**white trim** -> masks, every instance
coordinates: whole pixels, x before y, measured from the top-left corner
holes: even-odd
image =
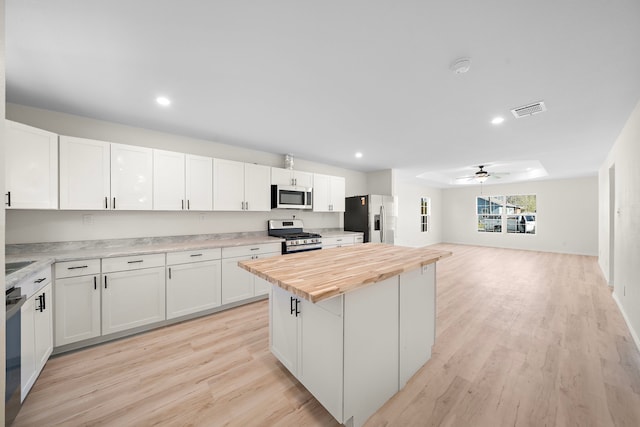
[[[623,316],[623,317],[633,339],[637,349],[640,350],[640,339],[637,334],[627,316],[622,304],[618,298],[616,293],[614,291],[612,294],[614,300]]]

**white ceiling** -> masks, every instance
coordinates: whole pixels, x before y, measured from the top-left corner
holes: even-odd
[[[595,174],[640,97],[640,2],[636,0],[531,1],[513,0],[389,1],[92,0],[6,0],[6,49],[7,101],[278,153],[364,171],[395,168],[407,176],[467,169],[475,165],[492,163],[517,165],[532,160],[541,162],[551,179]],[[543,99],[549,111],[537,115],[515,120],[509,109]],[[459,57],[471,57],[471,70],[456,76],[448,67]],[[174,102],[167,109],[154,104],[157,95],[165,95]],[[507,118],[500,127],[489,124],[496,114]],[[353,157],[356,150],[365,154],[360,160]],[[445,179],[429,181],[447,187]]]

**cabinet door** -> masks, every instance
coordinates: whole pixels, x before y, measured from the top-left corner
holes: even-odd
[[[153,210],[181,210],[186,209],[185,198],[185,155],[181,153],[153,149]]]
[[[313,174],[311,173],[298,171],[294,171],[293,173],[293,177],[295,185],[298,186],[302,187],[311,188],[313,187]]]
[[[345,212],[345,178],[335,176],[331,178],[331,183],[330,196],[331,200],[330,205],[330,210],[336,212]]]
[[[212,158],[187,154],[186,157],[186,209],[204,211],[209,211],[213,209],[213,162]]]
[[[6,121],[5,166],[5,186],[7,209],[57,209],[58,205],[58,136],[53,133],[11,121]]]
[[[269,303],[270,313],[270,343],[271,351],[290,372],[295,376],[297,375],[298,360],[298,318],[295,314],[295,296],[281,288],[277,286],[272,286]]]
[[[254,296],[254,275],[237,266],[238,261],[253,259],[249,256],[222,259],[222,304],[226,304],[250,298]]]
[[[399,331],[400,381],[400,387],[404,386],[411,377],[430,359],[435,336],[435,264],[431,264],[418,269],[400,275],[399,300],[400,327]]]
[[[213,209],[227,211],[239,211],[244,209],[244,163],[219,159],[213,159],[214,178],[213,183],[214,188],[213,195]]]
[[[101,331],[100,306],[100,292],[99,274],[94,275],[56,279],[55,284],[55,328],[54,341],[56,347],[92,338],[99,336]]]
[[[175,265],[167,267],[167,319],[170,319],[216,307],[221,304],[221,260]]]
[[[259,277],[254,275],[254,296],[264,295],[268,294],[271,287],[271,284],[267,281]],[[256,259],[268,258],[269,257],[278,256],[282,255],[279,253],[272,253],[268,254],[256,255]]]
[[[21,398],[21,402],[27,396],[28,392],[35,381],[36,377],[36,360],[35,337],[35,308],[37,297],[35,294],[25,302],[21,309]]]
[[[299,320],[300,336],[304,337],[299,341],[299,349],[300,353],[297,377],[300,381],[323,406],[339,421],[343,421],[343,355],[343,335],[342,296],[338,296],[315,304],[300,298],[300,312]]]
[[[152,210],[152,178],[153,167],[152,150],[149,148],[111,143],[111,208],[119,210]]]
[[[270,168],[266,166],[246,163],[245,166],[244,178],[245,184],[245,209],[249,211],[271,211],[271,190],[270,192],[271,179]]]
[[[355,290],[344,295],[344,330],[344,419],[354,416],[354,425],[362,425],[366,420],[373,413],[398,391],[399,379],[399,341],[398,336],[399,324],[398,276]]]
[[[313,181],[314,185],[313,190],[313,211],[318,212],[326,212],[331,211],[329,207],[330,203],[331,177],[327,175],[315,174]]]
[[[271,184],[276,185],[280,185],[289,186],[294,185],[293,182],[292,171],[289,169],[278,168],[272,167],[271,170]]]
[[[34,318],[35,344],[35,353],[36,369],[37,375],[41,371],[52,352],[53,346],[53,319],[52,315],[53,309],[52,286],[49,284],[36,294],[42,296],[41,301],[36,300],[36,309]]]
[[[103,275],[102,300],[102,331],[104,335],[160,321],[165,320],[165,267],[156,267],[145,269],[111,273]]]
[[[110,203],[110,146],[108,142],[64,136],[60,136],[60,209],[97,210],[109,209]]]

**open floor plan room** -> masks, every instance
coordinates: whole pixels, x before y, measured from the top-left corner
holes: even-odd
[[[640,426],[640,355],[600,270],[596,257],[446,244],[433,245],[434,249],[452,251],[454,255],[437,263],[437,336],[431,360],[402,389],[366,422],[365,426]],[[26,400],[13,426],[57,425],[123,426],[127,425],[200,426],[334,426],[338,423],[276,359],[269,350],[268,301],[259,302],[50,359]]]

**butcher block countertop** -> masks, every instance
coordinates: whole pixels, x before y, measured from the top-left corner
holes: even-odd
[[[262,259],[242,261],[238,263],[240,267],[292,293],[315,303],[333,297],[337,296],[423,266],[452,255],[451,252],[422,248],[413,248],[377,243],[368,243],[358,245],[319,250]]]

